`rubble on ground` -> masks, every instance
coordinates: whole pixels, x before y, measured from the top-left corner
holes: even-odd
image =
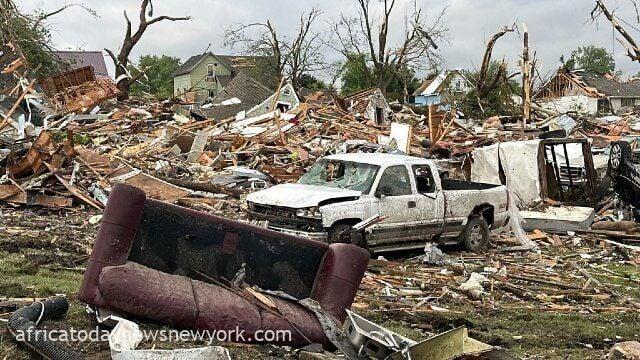
[[[348,152],[402,153],[434,160],[453,179],[470,178],[508,186],[529,225],[524,227],[535,246],[520,250],[517,235],[506,230],[492,235],[492,249],[484,253],[446,252],[431,243],[419,257],[397,260],[371,259],[351,309],[371,315],[391,316],[457,312],[464,307],[586,314],[640,312],[640,300],[620,284],[621,279],[636,286],[640,279],[621,275],[609,269],[608,265],[640,266],[638,227],[632,216],[621,216],[630,199],[621,199],[606,182],[609,144],[640,134],[640,115],[634,112],[613,116],[599,117],[534,109],[535,121],[525,129],[525,140],[515,116],[467,119],[457,113],[432,110],[420,115],[407,106],[387,103],[376,88],[345,99],[322,92],[311,95],[292,108],[282,109],[275,106],[251,117],[244,111],[225,119],[207,118],[207,111],[195,111],[181,100],[116,102],[119,91],[112,80],[86,76],[76,82],[59,82],[70,74],[41,81],[41,87],[31,77],[18,48],[6,43],[0,53],[0,92],[0,218],[1,251],[13,253],[21,249],[56,250],[49,255],[42,251],[22,255],[39,266],[56,271],[82,272],[90,253],[90,246],[110,194],[118,183],[140,188],[148,198],[247,223],[245,197],[249,193],[278,184],[296,182],[315,161],[325,155]],[[0,306],[4,313],[26,304],[24,298],[45,299],[24,289],[17,295],[2,290]],[[638,343],[621,342],[611,350],[611,358],[635,358]],[[413,323],[427,341],[447,329],[426,327]],[[284,300],[247,290],[254,300],[270,303]],[[567,144],[578,144],[580,164],[571,163]],[[75,222],[66,226],[49,214],[69,214]],[[182,281],[185,274],[168,274],[152,268],[143,270]],[[507,149],[525,148],[536,152],[514,157]],[[375,118],[375,103],[384,104],[383,118]],[[209,351],[228,356],[225,349],[201,348]],[[38,220],[19,223],[22,215]],[[56,238],[41,239],[54,231]],[[481,331],[470,329],[471,336]]]

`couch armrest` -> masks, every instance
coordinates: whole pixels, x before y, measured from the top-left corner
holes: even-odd
[[[367,266],[370,256],[369,252],[354,245],[337,243],[329,246],[329,248],[321,262],[311,294],[311,298],[319,302],[323,309],[335,317],[342,322],[346,317],[346,310],[351,306]]]
[[[131,246],[142,218],[146,196],[143,191],[129,185],[117,184],[113,188],[109,198],[84,276],[78,296],[82,302],[101,306],[104,302],[98,290],[98,284],[100,273],[104,267],[122,265],[126,263]]]

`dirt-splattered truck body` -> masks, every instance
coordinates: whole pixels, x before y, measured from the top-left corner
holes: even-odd
[[[327,156],[319,160],[296,184],[284,184],[251,194],[247,198],[249,211],[253,218],[267,221],[269,228],[294,235],[325,242],[342,242],[341,234],[355,225],[378,215],[384,219],[363,231],[361,245],[377,252],[423,247],[426,241],[436,241],[444,243],[463,243],[466,248],[473,251],[486,247],[490,230],[507,225],[509,196],[505,186],[460,181],[441,178],[435,163],[431,160],[401,155],[356,153]]]

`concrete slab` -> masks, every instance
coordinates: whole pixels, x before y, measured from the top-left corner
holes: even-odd
[[[536,229],[547,231],[565,231],[588,230],[591,225],[594,221],[595,216],[595,212],[594,208],[584,207],[558,206],[559,207],[549,207],[543,211],[521,211],[521,214],[525,221],[522,228],[526,231],[532,231]]]

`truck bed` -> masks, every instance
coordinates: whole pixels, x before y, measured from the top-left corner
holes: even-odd
[[[473,182],[457,180],[447,179],[441,179],[443,190],[447,191],[458,190],[485,190],[495,188],[502,185],[498,185],[482,183]]]

